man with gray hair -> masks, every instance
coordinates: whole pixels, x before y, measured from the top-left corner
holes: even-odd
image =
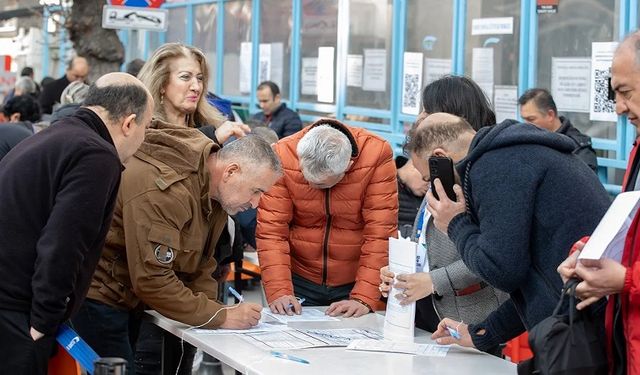
[[[189,325],[210,328],[246,329],[258,323],[262,306],[252,303],[242,303],[226,309],[218,299],[218,286],[212,275],[217,266],[214,256],[216,245],[227,221],[227,216],[258,206],[260,198],[282,174],[281,164],[270,145],[259,137],[250,135],[221,146],[214,143],[197,129],[169,124],[159,120],[154,120],[139,151],[135,154],[124,173],[112,223],[103,252],[85,302],[73,323],[78,332],[101,357],[125,357],[133,367],[135,358],[136,373],[160,373],[161,330],[147,322],[140,323],[138,313],[145,308],[152,308],[167,317]],[[216,129],[216,139],[223,143],[231,136],[245,136],[241,127]],[[182,368],[189,368],[193,353],[191,347],[185,354]],[[140,328],[139,341],[136,328]]]
[[[282,139],[274,146],[283,163],[284,175],[262,199],[258,210],[257,245],[266,297],[272,312],[282,314],[302,313],[299,299],[304,298],[306,306],[329,306],[326,313],[330,315],[359,316],[382,308],[378,286],[378,270],[388,260],[388,237],[396,236],[398,206],[396,172],[391,147],[385,140],[363,129],[350,127],[334,120],[323,119],[291,136]]]

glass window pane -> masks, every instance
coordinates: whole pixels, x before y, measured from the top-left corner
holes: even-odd
[[[169,9],[168,14],[168,27],[166,35],[166,42],[184,42],[186,38],[186,25],[187,21],[186,16],[186,7],[175,8]]]
[[[318,102],[317,92],[318,86],[315,80],[315,73],[319,68],[325,71],[329,71],[334,73],[334,82],[332,82],[333,92],[335,92],[335,55],[337,44],[337,34],[338,0],[302,0],[301,38],[300,101],[309,102]],[[333,48],[334,53],[332,66],[326,66],[318,67],[319,51],[320,47],[328,47]],[[329,103],[335,103],[335,98]]]
[[[215,87],[215,82],[217,69],[216,62],[216,39],[217,17],[218,4],[203,4],[194,7],[193,40],[193,45],[201,49],[207,57],[207,61],[210,69],[208,83],[208,90],[213,92]]]
[[[258,82],[269,80],[274,82],[279,86],[282,100],[289,98],[290,65],[291,43],[292,15],[292,2],[280,0],[263,0],[261,3],[260,27],[261,45],[260,74]]]
[[[362,0],[357,2],[350,2],[349,45],[347,63],[347,78],[346,105],[353,106],[380,109],[390,109],[391,44],[392,0]]]
[[[153,53],[161,44],[160,42],[161,38],[161,32],[154,32],[148,31],[148,41],[149,43],[148,54],[147,58],[149,58]]]
[[[251,30],[252,0],[230,1],[224,5],[225,14],[224,19],[225,23],[224,44],[224,63],[223,70],[224,74],[223,89],[223,94],[238,96],[242,94],[249,94],[250,90],[251,76],[251,48],[250,44],[251,40]],[[245,45],[245,53],[241,56],[242,43],[250,43]],[[243,87],[239,84],[243,81]]]
[[[126,58],[125,63],[126,63],[137,58],[145,59],[144,52],[145,35],[146,31],[142,30],[128,30],[128,42],[125,48],[125,54]]]
[[[592,42],[609,42],[617,40],[619,0],[584,0],[580,1],[563,1],[559,2],[557,14],[538,14],[538,46],[537,69],[537,86],[551,91],[558,107],[559,114],[568,118],[576,128],[593,137],[616,139],[616,128],[614,122],[589,121],[589,102],[590,64],[592,53]],[[572,70],[571,77],[578,78],[578,71],[584,72],[584,79],[586,83],[577,88],[585,94],[578,96],[586,100],[580,100],[570,94],[566,96],[562,94],[564,90],[559,90],[562,83],[566,84],[567,80],[552,82],[552,77],[555,69],[567,67]],[[572,63],[584,68],[579,70]],[[574,79],[572,82],[581,82]]]
[[[476,0],[467,2],[466,38],[465,57],[465,75],[473,78],[485,91],[493,103],[494,86],[499,85],[517,86],[518,79],[520,16],[520,1],[514,0]]]

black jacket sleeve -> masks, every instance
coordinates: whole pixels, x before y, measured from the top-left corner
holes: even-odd
[[[95,148],[75,156],[67,163],[66,172],[61,179],[53,206],[46,224],[43,229],[36,246],[36,258],[32,283],[33,296],[31,310],[31,325],[37,330],[46,334],[53,334],[63,319],[66,312],[68,298],[73,292],[84,259],[88,255],[88,251],[104,240],[100,235],[111,220],[112,210],[111,202],[118,187],[121,170],[119,161],[112,151],[102,148]]]

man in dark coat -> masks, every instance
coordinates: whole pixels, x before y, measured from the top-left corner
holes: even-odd
[[[257,96],[259,105],[262,111],[252,116],[252,120],[267,126],[275,131],[280,139],[295,133],[302,129],[302,121],[297,113],[287,108],[286,104],[281,102],[281,99],[279,87],[273,82],[269,81],[264,81],[257,87]]]
[[[52,114],[55,103],[60,103],[60,98],[63,91],[71,82],[78,81],[86,81],[90,68],[87,61],[84,57],[77,56],[70,61],[64,76],[46,85],[44,85],[40,94],[39,99],[40,106],[43,114]]]
[[[124,73],[110,73],[100,78],[90,90],[84,106],[71,116],[21,142],[0,161],[0,259],[0,272],[6,280],[0,285],[0,374],[46,374],[48,359],[54,347],[56,334],[61,324],[77,311],[84,298],[101,253],[106,234],[110,225],[124,162],[134,154],[144,139],[145,129],[151,121],[153,100],[149,92],[139,80]]]

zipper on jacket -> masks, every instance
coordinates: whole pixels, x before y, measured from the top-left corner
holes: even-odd
[[[322,280],[322,286],[326,285],[327,278],[328,258],[328,243],[331,225],[332,218],[330,212],[330,189],[325,189],[325,205],[326,223],[326,227],[325,234],[323,242],[323,257]]]

